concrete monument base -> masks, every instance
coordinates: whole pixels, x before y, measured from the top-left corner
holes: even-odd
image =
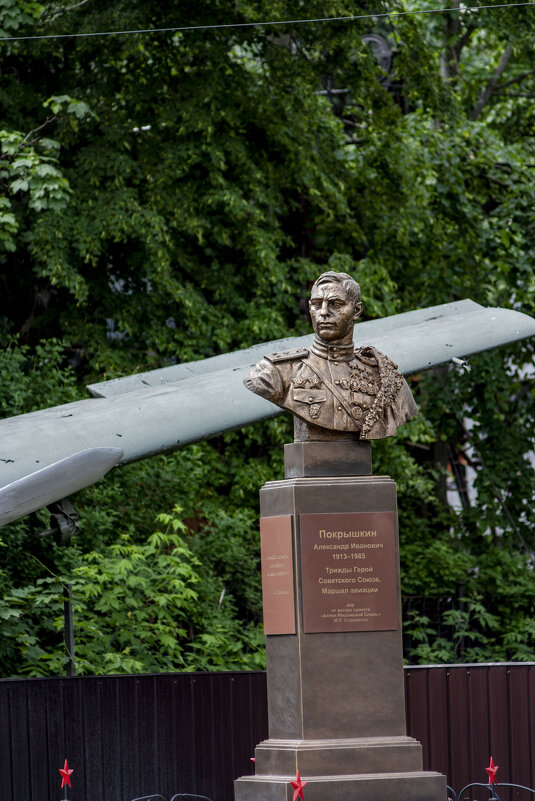
[[[421,746],[414,738],[404,737],[366,738],[296,741],[270,739],[259,744],[255,750],[255,772],[264,776],[284,774],[295,777],[297,769],[303,775],[348,775],[366,773],[391,773],[422,770],[422,757]]]
[[[410,737],[379,737],[371,738],[296,741],[270,739],[259,744],[255,751],[255,776],[241,777],[235,784],[236,801],[293,801],[293,781],[298,770],[306,786],[303,791],[306,801],[345,801],[349,798],[355,801],[446,801],[446,778],[438,773],[423,771],[421,745]]]
[[[382,801],[446,801],[446,782],[445,777],[433,772],[421,772],[321,776],[309,775],[300,777],[307,782],[303,790],[306,801]],[[249,777],[242,777],[235,784],[235,796],[238,801],[292,801],[294,790],[289,780],[296,777],[286,776],[270,777],[256,775]]]
[[[446,781],[443,775],[422,770],[421,744],[406,735],[403,679],[396,492],[395,483],[387,476],[372,476],[368,443],[344,442],[342,448],[343,462],[355,458],[353,473],[329,475],[340,449],[340,442],[302,442],[286,448],[287,479],[267,483],[260,492],[264,624],[266,635],[269,739],[259,744],[255,752],[255,776],[243,776],[235,782],[235,801],[292,801],[297,770],[305,784],[305,801],[446,801]]]

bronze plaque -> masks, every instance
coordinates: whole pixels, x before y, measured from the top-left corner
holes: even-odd
[[[292,543],[292,515],[265,517],[260,519],[263,611],[264,631],[266,635],[289,634],[296,634],[293,568]]]
[[[303,629],[305,633],[322,632],[396,630],[398,626],[394,515],[393,511],[367,513],[300,514],[301,571],[303,606]]]

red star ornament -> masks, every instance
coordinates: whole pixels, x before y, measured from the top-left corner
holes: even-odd
[[[496,774],[499,767],[494,765],[493,760],[491,755],[490,760],[489,767],[485,768],[486,772],[488,773],[489,779],[489,786],[496,783]]]
[[[59,769],[59,773],[61,774],[62,780],[61,789],[66,785],[71,786],[71,781],[70,777],[74,770],[68,767],[68,761],[66,758],[65,760],[63,769]]]
[[[303,789],[307,783],[306,781],[302,782],[300,775],[299,770],[297,770],[296,781],[292,781],[290,782],[293,788],[294,788],[293,801],[297,801],[298,798],[300,798],[304,801]]]

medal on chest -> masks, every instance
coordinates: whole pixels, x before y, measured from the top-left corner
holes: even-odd
[[[353,392],[363,393],[367,395],[373,396],[377,395],[379,388],[377,377],[374,371],[366,366],[358,362],[351,362],[349,365],[351,370],[349,384],[349,389]]]

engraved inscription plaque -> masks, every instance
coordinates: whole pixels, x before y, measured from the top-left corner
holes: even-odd
[[[292,542],[292,515],[260,518],[263,611],[264,631],[266,635],[291,634],[296,633],[293,569]]]
[[[394,516],[393,512],[360,513],[300,514],[300,541],[303,612],[303,629],[305,633],[355,631],[394,630],[398,628]]]

